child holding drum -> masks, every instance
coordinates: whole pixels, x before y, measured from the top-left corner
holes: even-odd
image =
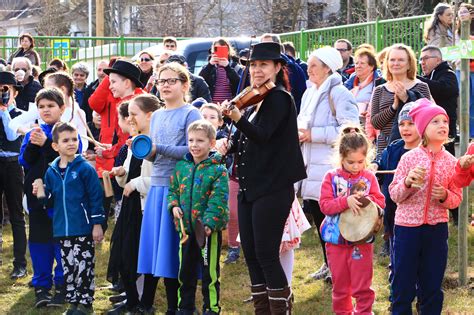
[[[462,198],[460,188],[456,187],[452,179],[452,172],[456,165],[457,159],[446,151],[443,145],[448,141],[449,127],[449,119],[445,110],[427,99],[417,100],[418,105],[409,112],[415,123],[417,129],[422,138],[422,142],[420,146],[403,155],[398,166],[392,183],[389,188],[390,196],[398,206],[395,215],[394,240],[394,275],[392,283],[393,299],[392,310],[393,314],[412,314],[412,302],[416,294],[420,299],[420,309],[422,314],[440,314],[442,310],[443,294],[441,287],[447,262],[448,248],[448,210],[458,206]]]
[[[355,214],[362,214],[365,210],[363,203],[370,201],[369,206],[374,204],[381,208],[385,208],[385,198],[381,192],[375,175],[367,169],[371,147],[370,143],[367,138],[358,127],[345,127],[337,142],[337,151],[339,155],[339,167],[326,173],[321,187],[320,202],[321,210],[326,216],[321,226],[321,234],[326,243],[326,247],[329,267],[332,274],[332,303],[333,311],[337,314],[366,313],[370,315],[375,298],[375,294],[371,287],[373,272],[373,236],[355,243],[349,242],[342,236],[339,224],[340,215],[346,211],[351,211]],[[352,296],[356,299],[355,309],[352,303]],[[359,194],[363,194],[365,196],[360,199]]]

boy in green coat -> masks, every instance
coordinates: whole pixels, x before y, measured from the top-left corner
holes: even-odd
[[[220,284],[219,279],[220,269],[219,262],[222,239],[222,230],[226,227],[228,220],[228,174],[225,165],[221,164],[221,156],[217,153],[209,153],[216,143],[216,132],[213,126],[205,120],[197,120],[188,127],[188,141],[189,153],[180,161],[176,165],[175,172],[171,177],[168,198],[168,208],[173,214],[178,232],[182,235],[188,235],[188,240],[180,245],[180,260],[178,300],[178,314],[193,314],[195,310],[195,294],[198,276],[198,270],[202,269],[202,292],[204,299],[203,314],[220,314],[219,298]],[[203,249],[199,247],[195,232],[201,224],[204,226],[205,242]],[[178,224],[181,219],[183,224]]]

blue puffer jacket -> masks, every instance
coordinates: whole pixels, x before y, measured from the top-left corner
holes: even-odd
[[[105,219],[104,210],[102,205],[103,199],[103,193],[101,185],[95,170],[82,156],[78,155],[67,167],[63,179],[59,169],[60,157],[56,158],[48,169],[45,176],[46,193],[50,195],[54,202],[53,231],[54,237],[81,236],[91,235],[93,225],[105,223]]]

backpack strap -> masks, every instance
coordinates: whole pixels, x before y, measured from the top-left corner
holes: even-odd
[[[336,118],[336,112],[334,100],[332,96],[331,95],[332,87],[330,87],[330,89],[328,91],[328,99],[331,112],[334,118]]]

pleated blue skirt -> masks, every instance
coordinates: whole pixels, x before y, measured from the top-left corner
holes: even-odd
[[[179,264],[179,236],[176,230],[172,217],[167,208],[167,202],[168,186],[151,186],[150,190],[147,196],[143,217],[141,229],[137,272],[143,274],[153,274],[155,277],[178,278]]]

